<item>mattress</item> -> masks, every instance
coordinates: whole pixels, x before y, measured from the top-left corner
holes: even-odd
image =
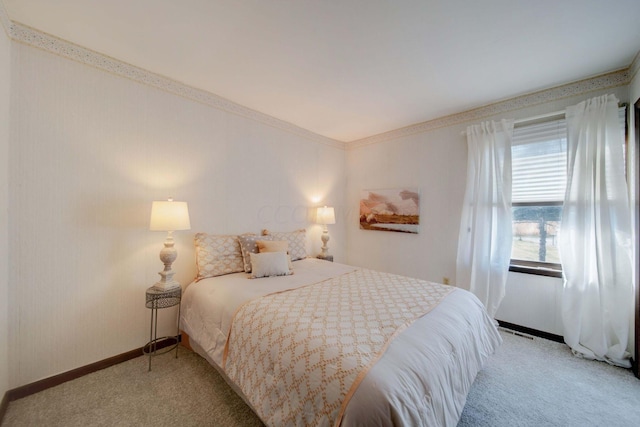
[[[465,403],[467,394],[482,365],[502,342],[493,322],[476,296],[464,290],[395,275],[391,275],[311,258],[294,262],[294,275],[249,280],[245,272],[210,278],[190,284],[182,294],[181,327],[188,335],[195,350],[221,371],[229,382],[267,425],[358,425],[456,426]],[[260,333],[271,335],[278,331],[249,330],[261,322],[263,328],[273,323],[268,316],[277,316],[263,311],[276,304],[282,315],[302,309],[282,309],[296,294],[311,298],[334,291],[336,286],[354,286],[361,298],[363,289],[393,287],[394,295],[402,293],[403,285],[417,297],[393,302],[378,316],[389,318],[388,312],[400,314],[395,324],[385,321],[391,328],[381,339],[376,332],[369,341],[385,340],[377,346],[356,344],[358,356],[363,359],[361,367],[350,367],[357,372],[351,376],[339,375],[342,390],[333,390],[335,385],[330,383],[318,393],[320,397],[305,400],[305,394],[322,385],[317,383],[336,377],[335,366],[343,367],[347,362],[335,362],[337,349],[343,347],[325,344],[322,353],[331,353],[332,363],[323,364],[322,374],[309,375],[309,360],[318,356],[314,349],[306,360],[299,356],[296,366],[278,346],[260,338]],[[327,337],[341,342],[334,329],[319,332],[326,343]],[[416,307],[422,289],[434,295],[424,299],[422,311]],[[311,316],[320,325],[328,323],[319,311]],[[343,296],[331,296],[328,306],[339,305]],[[277,356],[286,360],[274,360],[261,366],[262,361]],[[253,305],[262,306],[251,314],[244,313]],[[359,350],[372,348],[372,353],[362,356]],[[324,370],[324,365],[332,365],[331,375]],[[250,354],[261,348],[265,355]],[[292,400],[281,402],[280,395]],[[344,341],[351,342],[354,339],[345,336]],[[284,323],[295,323],[295,317]],[[296,346],[288,340],[286,346]],[[238,316],[252,316],[250,320]],[[266,384],[259,384],[261,376]],[[361,308],[350,310],[357,313]]]

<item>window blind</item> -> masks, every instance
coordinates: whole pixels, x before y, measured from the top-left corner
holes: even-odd
[[[562,119],[514,128],[512,144],[512,203],[533,202],[561,202],[564,198],[566,182],[567,147],[566,140],[566,121]]]
[[[514,129],[512,144],[512,203],[532,202],[563,202],[565,194],[567,169],[567,144],[566,137],[567,133],[566,120],[562,118],[541,123],[521,126]],[[622,130],[624,135],[626,108],[622,107],[618,111]]]

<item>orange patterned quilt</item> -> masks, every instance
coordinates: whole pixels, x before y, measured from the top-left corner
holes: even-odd
[[[349,400],[368,371],[382,355],[389,344],[402,330],[437,306],[454,288],[424,281],[370,270],[357,270],[331,279],[296,289],[272,294],[249,301],[239,308],[234,318],[225,352],[223,367],[229,378],[236,383],[265,423],[273,426],[296,425],[338,426]]]

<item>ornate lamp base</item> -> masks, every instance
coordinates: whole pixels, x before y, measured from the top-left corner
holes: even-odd
[[[174,241],[170,230],[164,243],[164,247],[160,253],[160,258],[164,265],[164,271],[157,273],[162,277],[153,287],[159,290],[166,291],[177,288],[181,286],[173,277],[175,273],[172,269],[172,264],[177,257],[177,252],[174,246]]]
[[[321,248],[322,253],[318,255],[317,258],[326,260],[331,261],[333,261],[333,255],[328,254],[328,244],[327,244],[330,238],[328,232],[327,226],[325,224],[324,228],[323,233],[321,237],[323,244]]]

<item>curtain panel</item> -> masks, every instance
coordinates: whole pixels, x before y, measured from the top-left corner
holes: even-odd
[[[562,314],[565,341],[577,356],[605,361],[619,366],[630,367],[630,355],[628,351],[630,320],[633,316],[632,242],[631,223],[623,149],[623,137],[618,118],[618,100],[613,94],[587,100],[566,110],[568,133],[568,174],[559,241],[560,258],[563,266],[564,284],[562,302]]]
[[[510,260],[512,240],[511,177],[511,146],[513,131],[513,120],[503,120],[499,122],[486,122],[467,127],[468,157],[466,189],[460,227],[456,268],[456,281],[458,286],[468,289],[477,296],[485,306],[490,316],[493,318],[503,298]]]

